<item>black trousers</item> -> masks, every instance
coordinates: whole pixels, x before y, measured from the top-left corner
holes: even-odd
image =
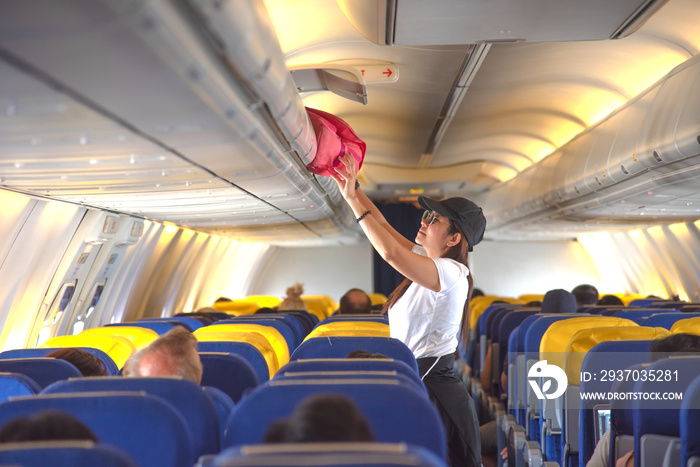
[[[417,359],[420,374],[427,389],[430,398],[437,408],[446,430],[448,446],[448,457],[451,467],[481,467],[481,454],[479,426],[474,403],[469,392],[463,383],[453,372],[454,355],[447,355],[439,358],[436,364],[436,356]]]

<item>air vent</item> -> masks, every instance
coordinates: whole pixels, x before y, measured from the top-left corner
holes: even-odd
[[[657,150],[654,150],[653,152],[653,156],[654,158],[657,162],[661,162],[663,161]]]
[[[623,173],[623,174],[628,175],[629,175],[629,172],[624,165],[625,164],[621,164],[620,168]]]

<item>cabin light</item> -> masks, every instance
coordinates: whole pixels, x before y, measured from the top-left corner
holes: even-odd
[[[129,159],[129,163],[132,164],[136,164],[137,162],[137,158],[133,155],[131,155]]]
[[[14,163],[14,167],[17,168],[21,168],[22,166],[22,164],[18,162],[16,163]]]
[[[169,175],[169,172],[167,170],[163,170],[161,173],[162,176],[165,177]]]
[[[653,195],[653,191],[648,191],[647,194],[649,195]]]
[[[412,195],[421,195],[424,193],[424,189],[420,188],[416,188],[418,189],[410,189],[409,192]]]
[[[192,184],[192,182],[190,181],[186,181],[185,184],[186,187],[190,187]]]
[[[82,135],[79,139],[79,143],[82,145],[86,145],[88,141],[86,136]]]
[[[98,163],[98,160],[94,159],[90,159],[89,162],[90,165],[94,165]]]
[[[161,156],[158,159],[161,161],[165,161],[167,160],[167,156],[163,156],[165,155]]]

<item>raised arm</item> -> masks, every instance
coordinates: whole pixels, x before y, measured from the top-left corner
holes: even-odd
[[[375,206],[363,192],[355,190],[356,172],[355,159],[346,153],[341,159],[346,169],[336,169],[336,175],[332,177],[336,182],[344,198],[358,219],[364,215],[359,223],[365,234],[377,252],[396,270],[407,278],[420,285],[434,291],[440,291],[440,285],[438,272],[434,262],[429,258],[415,253],[411,251],[413,244],[402,236],[391,227]],[[371,210],[371,214],[364,214]]]

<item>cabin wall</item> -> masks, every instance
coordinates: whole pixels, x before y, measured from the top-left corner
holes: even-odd
[[[373,286],[372,247],[367,241],[356,245],[325,247],[302,247],[298,248],[278,247],[274,249],[250,294],[270,295],[283,298],[287,288],[296,282],[302,282],[305,287],[305,294],[313,295],[317,294],[330,295],[337,303],[349,288],[359,288],[371,294]]]
[[[485,241],[475,247],[469,258],[475,286],[487,294],[514,297],[524,294],[542,294],[551,289],[559,288],[570,290],[579,284],[586,283],[594,285],[602,292],[618,292],[616,288],[611,289],[603,281],[596,265],[581,244],[575,241],[519,242]]]

